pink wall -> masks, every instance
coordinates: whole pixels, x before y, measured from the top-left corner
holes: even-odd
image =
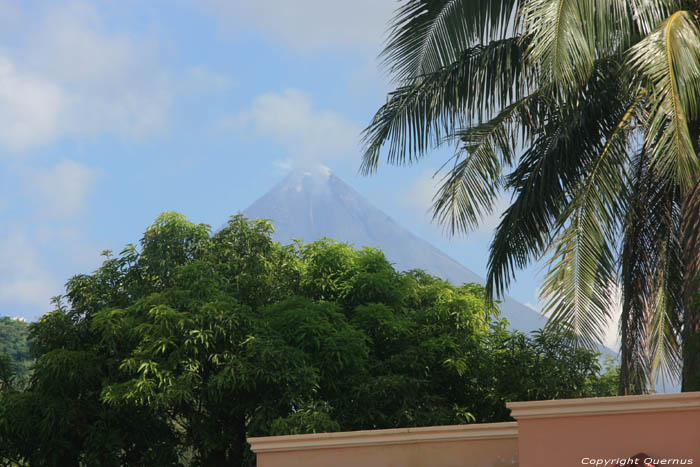
[[[608,466],[620,464],[615,458],[625,459],[641,452],[656,460],[665,459],[667,463],[657,461],[656,465],[700,465],[700,393],[643,396],[635,396],[567,401],[550,401],[510,404],[514,418],[518,418],[520,467],[549,466],[604,465],[609,460]]]
[[[514,422],[488,424],[352,432],[258,438],[248,439],[257,455],[257,467],[424,467],[460,467],[468,465],[492,467],[517,466],[517,426]]]
[[[508,403],[511,413],[518,422],[335,433],[257,438],[249,438],[253,451],[257,453],[258,467],[447,467],[468,466],[491,467],[509,466],[532,467],[553,467],[591,465],[614,467],[627,458],[643,452],[660,461],[656,465],[700,465],[700,392],[691,393]]]
[[[462,467],[468,465],[488,467],[496,467],[517,465],[517,439],[510,440],[483,440],[464,442],[420,442],[402,445],[369,446],[346,448],[333,448],[302,451],[267,453],[258,457],[258,467],[415,467]]]

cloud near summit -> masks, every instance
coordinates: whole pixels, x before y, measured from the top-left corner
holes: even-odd
[[[286,89],[280,93],[270,92],[256,97],[250,105],[235,116],[226,118],[222,124],[225,128],[245,132],[252,130],[257,136],[271,138],[285,148],[286,158],[280,164],[296,168],[313,167],[328,161],[349,158],[356,159],[359,152],[360,127],[352,121],[336,111],[315,108],[310,95],[298,89]]]

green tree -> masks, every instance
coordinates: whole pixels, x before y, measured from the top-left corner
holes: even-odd
[[[0,354],[0,391],[5,392],[14,387],[15,373],[15,367],[11,359],[7,355]]]
[[[366,174],[377,170],[383,145],[388,144],[387,162],[395,164],[412,163],[424,157],[434,145],[446,143],[457,145],[433,204],[434,218],[456,232],[469,232],[484,215],[492,212],[499,195],[512,194],[511,203],[502,216],[491,245],[487,286],[490,294],[501,295],[519,269],[545,256],[550,267],[542,288],[552,326],[568,326],[580,342],[590,347],[599,341],[615,307],[613,289],[621,285],[623,300],[621,325],[622,357],[620,393],[644,391],[658,371],[682,376],[685,391],[700,372],[700,355],[691,344],[700,324],[700,312],[691,300],[697,290],[700,259],[698,138],[700,130],[700,40],[698,2],[681,0],[407,0],[397,11],[383,57],[397,85],[365,131],[366,148],[362,168]]]
[[[473,284],[457,287],[419,271],[397,272],[378,249],[359,249],[329,240],[283,247],[271,241],[271,225],[234,216],[225,228],[211,236],[208,226],[193,224],[177,213],[164,213],[146,231],[138,248],[130,245],[119,256],[109,256],[95,273],[70,278],[64,298],[55,302],[56,309],[30,326],[31,347],[35,363],[26,390],[0,389],[0,444],[4,458],[34,466],[251,465],[255,461],[245,442],[248,436],[509,420],[505,401],[609,394],[594,353],[570,346],[558,333],[543,333],[533,338],[508,331],[495,306],[487,304],[484,288]]]
[[[30,327],[32,355],[35,359],[27,386],[24,391],[6,391],[0,398],[0,444],[3,456],[12,460],[9,465],[23,462],[32,466],[60,466],[96,465],[105,466],[138,465],[171,465],[177,459],[174,440],[167,438],[170,432],[168,422],[163,416],[150,408],[131,405],[110,406],[103,402],[101,395],[105,381],[119,381],[119,363],[105,344],[106,336],[97,335],[92,328],[92,312],[87,310],[112,292],[111,281],[120,261],[108,260],[102,268],[92,276],[75,277],[69,283],[69,293],[74,297],[73,308],[66,307],[60,300],[55,301],[56,310],[45,315]]]
[[[28,323],[18,319],[13,319],[9,317],[0,317],[0,355],[6,355],[10,360],[10,364],[17,379],[21,382],[27,377],[29,368],[31,361],[29,354],[29,346],[27,341],[28,329]]]

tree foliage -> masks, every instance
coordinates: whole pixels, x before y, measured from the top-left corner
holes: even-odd
[[[29,353],[29,346],[27,341],[28,325],[25,321],[8,317],[0,317],[0,356],[5,356],[8,360],[7,366],[11,369],[17,380],[22,381],[27,377],[28,371],[31,361]]]
[[[255,461],[246,446],[246,436],[416,426],[509,420],[504,401],[611,394],[594,353],[571,347],[560,333],[540,333],[530,337],[508,331],[495,306],[487,304],[483,287],[471,284],[458,287],[419,271],[397,272],[380,251],[324,240],[306,245],[279,246],[270,239],[271,227],[267,222],[234,216],[223,230],[211,235],[208,226],[192,224],[179,214],[165,212],[146,230],[139,247],[128,245],[118,257],[108,257],[94,274],[72,277],[55,310],[31,325],[32,352],[36,360],[27,388],[21,392],[5,387],[0,400],[0,444],[5,461],[35,466],[250,465]]]

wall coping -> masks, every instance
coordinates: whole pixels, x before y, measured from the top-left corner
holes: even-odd
[[[503,422],[497,423],[407,428],[342,432],[247,438],[252,450],[256,453],[282,451],[308,450],[350,447],[389,445],[467,440],[502,439],[517,438],[518,434],[517,422]]]
[[[659,412],[686,410],[700,410],[700,392],[687,392],[685,393],[641,395],[592,398],[518,402],[511,402],[506,404],[511,411],[511,416],[517,420],[560,417],[587,416],[617,414]]]

